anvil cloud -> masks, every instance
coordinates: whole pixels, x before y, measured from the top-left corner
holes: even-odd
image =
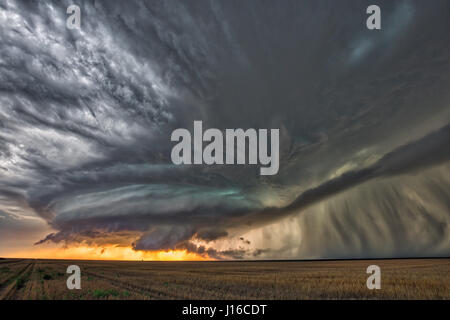
[[[1,0],[0,13],[0,255],[20,237],[39,247],[48,243],[131,246],[136,250],[160,250],[183,249],[214,258],[285,259],[351,257],[450,256],[450,40],[447,1],[378,1],[382,11],[382,30],[368,30],[365,25],[367,1],[235,1],[77,1],[81,9],[81,30],[66,29],[66,9],[72,1],[27,1]],[[174,165],[171,160],[171,134],[177,127],[190,129],[197,119],[209,128],[280,128],[280,158],[278,175],[262,177],[254,165]]]

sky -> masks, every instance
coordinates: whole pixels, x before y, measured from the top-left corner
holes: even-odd
[[[0,0],[0,256],[17,257],[181,260],[186,259],[306,259],[450,256],[450,12],[446,0],[422,1],[255,1],[76,1],[81,10],[81,29],[66,28],[68,1]],[[202,120],[204,128],[280,129],[280,171],[274,176],[261,176],[257,165],[174,165],[171,160],[171,133],[178,128],[192,129],[195,120]],[[376,3],[381,9],[381,30],[366,29],[366,7]]]

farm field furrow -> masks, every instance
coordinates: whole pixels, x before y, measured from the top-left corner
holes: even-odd
[[[17,290],[22,288],[34,265],[34,263],[30,262],[23,268],[6,280],[4,282],[0,290],[0,300],[7,300],[13,298]]]
[[[0,266],[0,298],[5,299],[78,299],[84,300],[99,299],[136,299],[140,300],[173,299],[303,299],[450,299],[450,258],[440,259],[347,260],[325,261],[255,261],[173,262],[44,260],[5,260]],[[382,290],[368,290],[366,286],[367,275],[366,268],[374,263],[381,268]],[[68,290],[66,283],[69,276],[66,272],[68,265],[78,265],[81,271],[81,290]]]
[[[0,289],[6,285],[7,284],[21,272],[26,268],[29,263],[30,262],[23,261],[19,261],[21,262],[13,263],[7,263],[0,265]]]

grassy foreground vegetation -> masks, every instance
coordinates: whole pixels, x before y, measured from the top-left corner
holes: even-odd
[[[18,259],[0,259],[0,299],[144,299],[450,299],[450,258],[446,259],[408,259],[335,261],[225,262],[146,262],[100,261],[40,260]],[[381,290],[368,290],[366,286],[366,267],[374,263],[381,267]],[[66,284],[67,277],[66,268],[73,263],[81,268],[81,290],[68,290]]]

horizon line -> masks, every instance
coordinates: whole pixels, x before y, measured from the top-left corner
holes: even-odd
[[[353,261],[376,260],[394,260],[433,259],[450,259],[450,256],[424,256],[422,257],[390,257],[382,258],[384,257],[370,258],[344,258],[302,259],[278,259],[250,260],[246,259],[214,260],[148,260],[143,259],[141,260],[127,260],[105,259],[81,259],[59,258],[37,258],[15,257],[0,257],[0,260],[44,260],[79,261],[120,262],[306,262],[339,261]]]

